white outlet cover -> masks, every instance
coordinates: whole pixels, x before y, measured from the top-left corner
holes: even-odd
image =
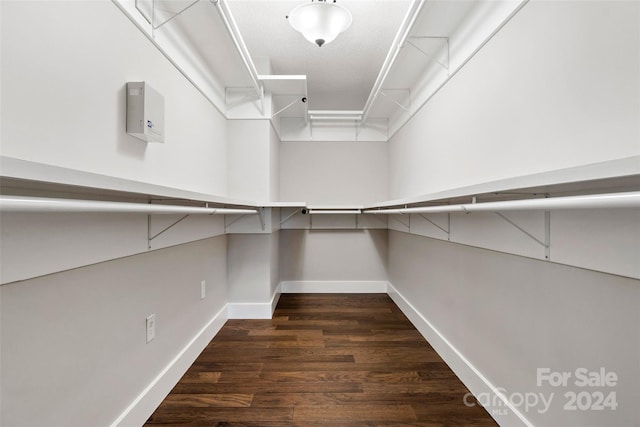
[[[155,313],[150,315],[146,318],[146,342],[148,343],[152,341],[155,337]]]
[[[200,285],[201,285],[200,291],[201,289],[201,293],[200,295],[201,299],[204,299],[206,296],[206,281],[204,280],[202,280]]]

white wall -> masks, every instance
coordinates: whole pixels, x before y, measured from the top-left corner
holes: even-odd
[[[236,303],[261,303],[270,301],[272,294],[272,234],[232,234],[228,237],[228,264],[229,302]]]
[[[157,50],[111,1],[2,1],[2,155],[107,175],[218,195],[226,195],[226,136],[225,119]],[[125,86],[127,82],[144,80],[165,96],[165,144],[146,143],[126,134]]]
[[[390,218],[389,228],[491,248],[482,249],[395,231],[389,231],[389,279],[422,329],[456,372],[476,391],[488,389],[482,378],[506,393],[555,393],[554,403],[548,413],[519,409],[533,425],[556,426],[638,425],[640,418],[636,403],[640,395],[636,379],[640,376],[640,316],[640,289],[638,280],[494,251],[507,251],[541,259],[544,253],[541,247],[509,225],[489,214],[482,216],[452,216],[450,236],[417,216],[403,217],[410,229]],[[389,144],[390,198],[410,197],[487,182],[640,155],[640,35],[638,2],[598,1],[531,1],[393,137]],[[552,261],[637,277],[638,241],[638,211],[630,210],[551,213],[551,257]],[[575,372],[580,367],[617,372],[619,383],[613,388],[555,388],[536,385],[536,368]],[[619,407],[614,411],[563,411],[566,391],[616,391]],[[541,220],[536,213],[519,213],[513,218],[533,234],[541,238]],[[510,408],[508,414],[498,420],[509,426],[517,423]],[[431,216],[441,227],[448,227],[445,216]]]
[[[269,201],[276,200],[275,187],[277,180],[272,179],[275,175],[270,168],[278,165],[271,159],[278,155],[272,151],[277,148],[270,131],[270,124],[268,120],[229,120],[227,124],[228,136],[228,155],[227,159],[228,175],[228,193],[236,198],[257,201]]]
[[[366,286],[365,282],[387,282],[387,230],[301,230],[284,230],[280,230],[280,277],[283,282],[318,282],[322,283],[333,282],[344,288],[349,282],[360,283]]]
[[[243,319],[253,318],[260,319],[270,319],[280,296],[279,286],[280,282],[279,263],[279,230],[271,233],[255,234],[231,234],[227,236],[228,308],[229,317]]]
[[[7,214],[2,216],[1,381],[2,426],[109,425],[122,413],[125,425],[141,424],[225,319],[227,295],[226,237],[211,237],[224,233],[223,218],[187,218],[153,241],[147,253],[147,215],[57,214]],[[227,192],[227,143],[225,118],[165,59],[111,1],[1,1],[2,155],[42,163],[175,188],[224,196]],[[165,144],[146,143],[125,134],[125,83],[144,80],[165,96]],[[145,344],[145,319],[151,312],[157,315],[157,338]],[[152,216],[150,232],[155,233],[178,219],[174,216]],[[200,300],[200,281],[206,280],[207,298]],[[125,411],[133,402],[139,402],[129,413]]]
[[[71,426],[110,425],[128,406],[226,304],[226,237],[222,236],[192,243],[2,286],[2,360],[2,379],[1,388],[3,407],[1,425],[6,426]],[[147,345],[145,341],[145,318],[152,313],[156,314],[156,339]],[[206,280],[207,297],[200,300],[200,280]],[[135,421],[129,419],[129,426],[144,422],[144,417]],[[204,338],[204,346],[210,340],[209,336]],[[196,358],[201,348],[191,356]]]
[[[460,71],[390,140],[390,199],[417,195],[484,182],[632,156],[640,154],[640,96],[640,27],[638,23],[640,3],[633,1],[542,1],[532,0]]]
[[[640,322],[640,286],[637,280],[476,248],[390,230],[389,241],[389,280],[407,302],[495,387],[502,387],[507,396],[517,393],[544,393],[545,397],[556,393],[548,413],[538,413],[539,406],[526,411],[522,405],[519,409],[532,425],[547,426],[597,426],[610,425],[629,426],[638,424],[637,402],[640,396],[637,380],[640,376],[640,338],[637,333]],[[571,372],[582,367],[595,372],[602,367],[617,374],[619,381],[615,387],[573,387],[574,375],[567,387],[536,386],[537,368]],[[566,391],[616,392],[619,405],[616,410],[563,411]],[[477,375],[465,376],[468,367],[462,366],[451,348],[434,338],[432,343],[468,385],[478,382]]]
[[[287,201],[302,201],[313,204],[360,205],[388,199],[388,161],[387,144],[383,142],[330,142],[312,141],[310,142],[282,142],[280,149],[280,199]]]

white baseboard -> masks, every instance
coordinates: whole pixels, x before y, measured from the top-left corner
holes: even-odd
[[[120,415],[111,425],[111,427],[122,426],[133,426],[143,425],[172,389],[208,344],[220,330],[228,318],[228,313],[226,305],[209,321],[177,355],[149,384]]]
[[[388,281],[283,281],[280,285],[281,292],[284,293],[387,293]]]
[[[271,316],[274,313],[279,300],[281,295],[281,285],[279,284],[272,298],[271,303]]]
[[[484,407],[500,426],[525,426],[532,427],[533,425],[517,408],[513,406],[500,390],[494,385],[477,369],[408,301],[401,295],[393,285],[389,283],[388,288],[388,294],[416,328],[443,359],[471,392],[476,396],[491,396],[490,402],[500,402],[496,407]]]
[[[272,307],[271,303],[228,303],[227,305],[229,312],[229,319],[271,319],[272,315]]]
[[[279,285],[272,297],[270,302],[258,303],[228,303],[227,306],[229,319],[271,319],[281,294],[280,287]]]
[[[271,319],[281,294],[282,293],[387,293],[388,281],[283,281],[279,285],[272,297],[270,302],[259,303],[227,303],[229,319]]]

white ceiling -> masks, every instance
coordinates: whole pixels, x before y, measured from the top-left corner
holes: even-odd
[[[306,40],[288,24],[286,17],[293,8],[310,0],[228,0],[227,2],[250,54],[256,63],[260,64],[260,58],[269,58],[272,74],[307,75],[309,110],[361,110],[369,95],[383,63],[410,4],[410,0],[338,0],[339,4],[347,8],[353,14],[353,23],[349,29],[332,42],[320,48]]]
[[[162,26],[150,34],[156,45],[188,71],[193,82],[227,117],[240,118],[265,114],[264,105],[254,91],[259,85],[272,94],[272,101],[265,112],[277,121],[281,138],[326,138],[330,137],[310,130],[330,127],[326,120],[332,111],[348,110],[365,111],[360,125],[368,124],[375,135],[357,133],[349,138],[387,138],[396,131],[525,4],[526,0],[336,0],[339,4],[350,10],[353,16],[352,26],[332,42],[321,47],[309,42],[289,25],[286,17],[294,8],[311,0],[136,0],[133,15]],[[232,39],[237,30],[259,74],[306,76],[306,80],[277,80],[263,76],[256,83]],[[387,57],[392,53],[392,66],[385,68],[383,82],[373,90]],[[308,110],[325,110],[326,116],[315,119],[308,114]],[[401,46],[392,46],[395,38],[400,36]],[[305,92],[308,99],[306,105],[299,101]],[[230,14],[235,24],[224,23]],[[340,124],[335,126],[338,132],[344,126]],[[348,138],[340,133],[336,138]]]

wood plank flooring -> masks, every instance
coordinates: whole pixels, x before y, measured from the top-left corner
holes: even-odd
[[[431,426],[456,425],[493,426],[497,425],[482,407],[466,407],[462,399],[468,391],[465,387],[407,319],[386,294],[282,294],[272,320],[229,320],[147,422],[146,426],[171,425],[243,426],[269,427],[300,426],[318,427],[369,426]]]

